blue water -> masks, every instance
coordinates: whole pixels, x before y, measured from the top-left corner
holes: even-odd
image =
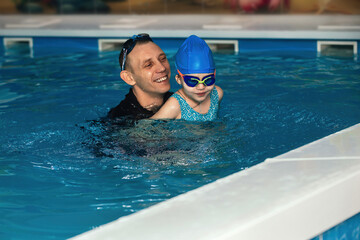
[[[217,66],[217,84],[222,87],[225,93],[218,120],[211,123],[191,123],[180,121],[140,121],[136,125],[114,126],[96,121],[105,116],[110,108],[116,106],[128,91],[128,86],[120,80],[116,53],[99,54],[89,51],[68,55],[55,54],[44,57],[31,57],[23,53],[1,54],[0,62],[0,239],[64,239],[145,208],[259,163],[270,157],[276,156],[360,122],[360,63],[355,59],[318,57],[313,53],[302,53],[296,52],[278,53],[274,52],[234,55],[215,55]],[[170,63],[174,65],[172,52],[168,52]],[[172,76],[173,92],[178,87]]]
[[[360,238],[360,213],[358,213],[356,214],[345,221],[332,228],[328,230],[316,237],[310,240],[359,240]]]

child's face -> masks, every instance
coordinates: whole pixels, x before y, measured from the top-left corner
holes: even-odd
[[[182,85],[184,93],[193,101],[198,102],[202,102],[209,97],[210,92],[212,91],[215,85],[207,86],[204,84],[200,83],[198,84],[194,87],[190,87],[184,82],[183,78],[179,75],[177,75],[176,78],[177,82]],[[202,79],[212,73],[206,73],[204,74],[185,74],[197,77],[201,80],[204,80]]]

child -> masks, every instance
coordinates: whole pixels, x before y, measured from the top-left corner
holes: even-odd
[[[215,85],[215,66],[211,50],[205,42],[205,41],[194,35],[192,35],[185,40],[176,54],[175,58],[175,62],[178,74],[175,77],[176,81],[183,87],[172,95],[157,113],[150,118],[155,119],[182,119],[192,121],[209,121],[214,120],[217,116],[219,104],[223,96],[223,92],[221,88]]]

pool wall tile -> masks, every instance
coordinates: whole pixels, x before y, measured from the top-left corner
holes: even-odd
[[[41,37],[33,37],[34,41],[34,52],[36,56],[46,55],[59,53],[69,53],[83,51],[98,51],[98,41],[99,37]],[[254,52],[277,51],[300,51],[317,52],[317,40],[309,40],[279,39],[245,39],[227,38],[227,40],[237,40],[239,45],[239,52]],[[153,37],[154,42],[158,44],[163,49],[166,51],[172,51],[176,52],[177,50],[185,39],[185,38],[170,38]],[[1,42],[0,51],[4,51],[3,41],[3,37],[1,37]],[[217,40],[220,38],[212,37],[207,37],[206,40]],[[14,38],[19,38],[30,37],[28,36],[21,36],[19,35]],[[123,38],[116,38],[112,37],[112,39],[125,39]],[[360,41],[356,41],[359,47],[360,45]],[[60,49],[59,46],[63,46],[67,46]],[[106,37],[101,37],[101,39],[106,39]]]
[[[268,51],[316,51],[316,41],[314,40],[296,40],[262,39],[240,39],[239,42],[239,52],[245,52]]]
[[[4,38],[0,36],[0,52],[3,53],[5,51],[4,46]]]
[[[97,51],[98,45],[97,38],[70,38],[48,37],[34,37],[34,52],[35,56],[40,56],[59,53],[64,54],[77,52],[84,51]]]
[[[170,51],[174,51],[176,52],[181,45],[182,43],[185,39],[183,38],[174,38],[170,39],[162,38],[153,38],[153,40],[157,45],[158,43],[159,47],[165,50]]]
[[[70,53],[84,51],[98,51],[98,37],[33,37],[34,45],[34,52],[35,56],[47,55],[61,53]],[[239,44],[239,53],[252,52],[279,51],[300,51],[317,52],[317,40],[295,40],[287,39],[289,40],[273,39],[230,39],[233,40],[238,40]],[[185,39],[186,38],[172,38],[170,39],[153,37],[153,41],[166,51],[176,52],[177,50]],[[0,51],[5,51],[3,44],[3,37],[1,37],[1,42]],[[210,37],[204,39],[211,40],[215,40],[219,38]],[[28,37],[30,36],[16,36],[16,38],[21,38]],[[59,46],[67,46],[60,49]],[[114,39],[125,39],[123,38],[111,38]],[[359,41],[357,41],[359,47],[360,46]],[[100,39],[106,39],[105,37]]]
[[[162,48],[172,51],[177,49],[183,40],[191,34],[195,34],[205,39],[224,40],[239,40],[239,52],[264,51],[313,51],[317,53],[316,40],[337,41],[355,41],[359,43],[360,33],[357,28],[350,28],[360,26],[360,17],[347,15],[317,15],[313,16],[303,15],[260,15],[220,15],[215,17],[211,15],[140,15],[136,16],[110,15],[102,16],[92,15],[56,16],[56,18],[47,16],[31,16],[31,22],[40,23],[35,26],[27,26],[30,17],[25,15],[18,16],[16,15],[0,16],[0,37],[34,37],[35,50],[34,55],[46,53],[38,52],[36,45],[42,44],[49,45],[49,51],[57,48],[46,40],[52,40],[54,44],[63,41],[67,43],[69,47],[62,49],[66,52],[76,52],[78,48],[97,49],[97,38],[128,38],[134,34],[145,32],[149,33]],[[231,23],[235,26],[241,26],[241,28],[204,28],[205,25],[225,25],[221,23]],[[112,29],[101,29],[100,25],[118,25]],[[129,21],[136,24],[130,28],[123,23]],[[319,29],[318,26],[333,26],[329,29]],[[351,26],[346,28],[340,26]],[[151,24],[142,24],[151,22]]]

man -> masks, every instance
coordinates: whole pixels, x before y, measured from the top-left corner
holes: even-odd
[[[121,70],[120,75],[121,79],[131,86],[129,92],[125,97],[125,99],[121,101],[119,105],[109,111],[108,118],[113,119],[124,117],[137,120],[151,117],[155,113],[156,113],[171,95],[170,91],[170,74],[171,76],[170,66],[166,56],[159,46],[154,43],[148,34],[139,34],[134,36],[125,42],[119,56],[119,62]]]

